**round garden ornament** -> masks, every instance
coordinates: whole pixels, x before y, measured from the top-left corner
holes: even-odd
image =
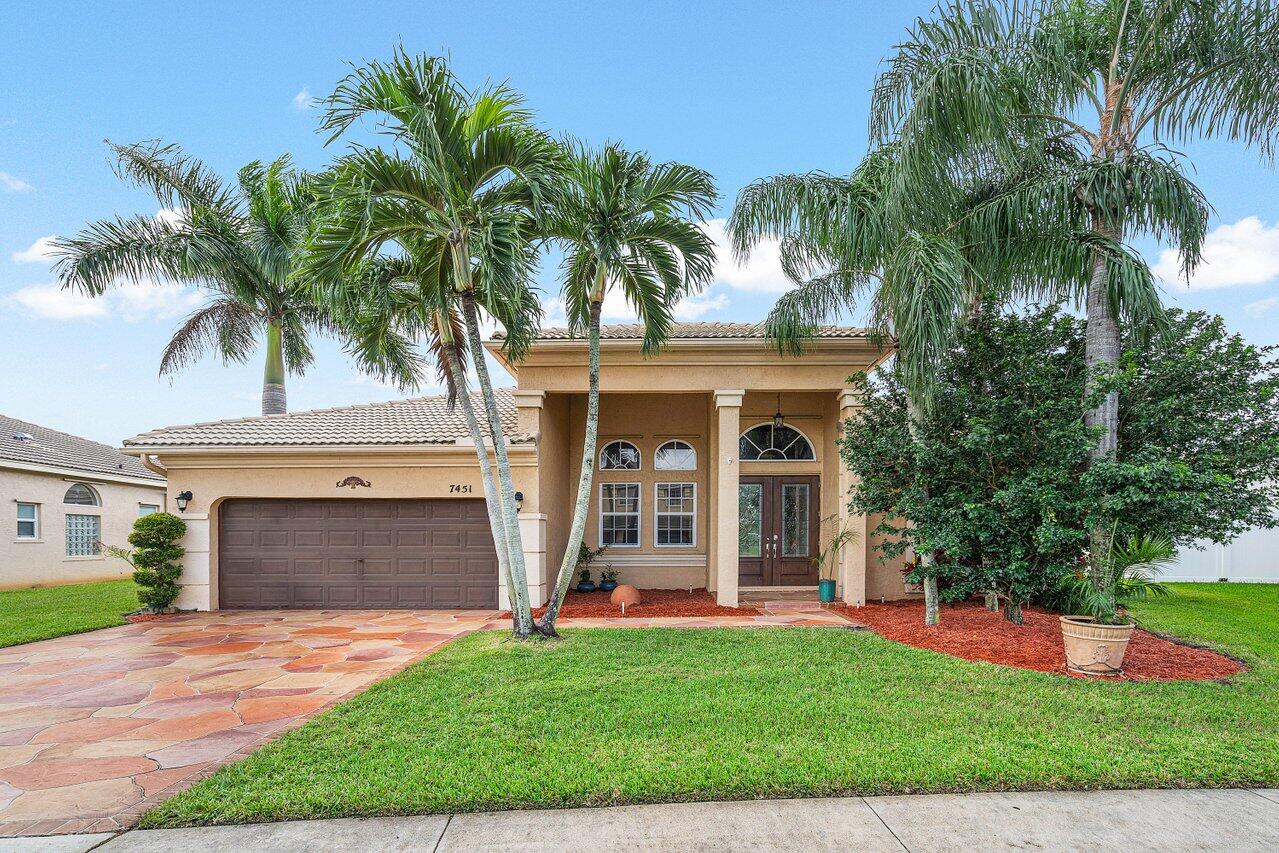
[[[638,605],[641,601],[641,597],[638,589],[632,585],[624,584],[614,589],[610,597],[610,601],[613,605],[631,607]]]

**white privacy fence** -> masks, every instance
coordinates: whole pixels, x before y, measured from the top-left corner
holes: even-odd
[[[1163,574],[1162,579],[1170,581],[1226,581],[1279,583],[1279,529],[1253,528],[1226,545],[1220,545],[1207,541],[1196,543],[1204,549],[1183,548],[1178,551],[1176,563]]]

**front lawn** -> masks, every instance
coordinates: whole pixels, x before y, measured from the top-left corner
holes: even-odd
[[[1279,586],[1186,585],[1175,599],[1141,607],[1146,625],[1217,645],[1244,657],[1254,669],[1225,683],[1101,683],[962,660],[891,642],[869,633],[830,629],[603,629],[574,631],[561,643],[520,645],[491,632],[463,639],[147,813],[143,826],[162,826],[325,817],[684,800],[989,789],[1279,785]]]
[[[131,578],[111,581],[25,589],[0,592],[0,648],[76,633],[125,624],[121,614],[138,609],[137,588]]]

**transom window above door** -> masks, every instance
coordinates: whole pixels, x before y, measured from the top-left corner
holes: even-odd
[[[66,504],[88,506],[99,506],[100,502],[96,492],[90,487],[82,483],[75,483],[69,488],[65,494],[63,502]]]
[[[600,453],[599,466],[601,470],[639,470],[641,466],[640,461],[640,452],[636,446],[626,440],[618,440],[607,443]]]
[[[654,456],[654,469],[659,470],[696,470],[696,453],[693,447],[686,442],[678,440],[672,440],[666,442],[659,447]]]
[[[741,435],[739,443],[739,458],[743,461],[806,461],[815,459],[815,452],[810,442],[798,430],[784,425],[779,427],[771,423],[764,423],[751,428]]]

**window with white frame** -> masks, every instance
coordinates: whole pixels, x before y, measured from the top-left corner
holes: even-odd
[[[600,544],[612,547],[638,547],[640,543],[640,483],[603,483],[600,487]]]
[[[655,545],[659,547],[689,547],[695,545],[696,527],[696,488],[694,483],[656,483],[655,515]]]
[[[654,456],[654,469],[659,470],[696,470],[696,453],[693,447],[686,442],[678,440],[672,440],[664,443],[657,450]]]
[[[67,491],[64,496],[64,503],[72,505],[95,506],[101,506],[97,493],[92,488],[85,484],[81,483],[74,483]]]
[[[34,540],[40,538],[39,521],[39,505],[35,503],[20,502],[16,503],[17,511],[17,539]]]
[[[623,440],[618,440],[607,443],[600,454],[599,464],[600,470],[639,470],[641,466],[639,449],[633,444]]]
[[[140,517],[160,512],[160,506],[156,504],[139,503],[138,515]]]
[[[70,557],[93,556],[98,555],[101,537],[101,520],[99,515],[75,514],[68,513],[66,517],[66,555]]]

